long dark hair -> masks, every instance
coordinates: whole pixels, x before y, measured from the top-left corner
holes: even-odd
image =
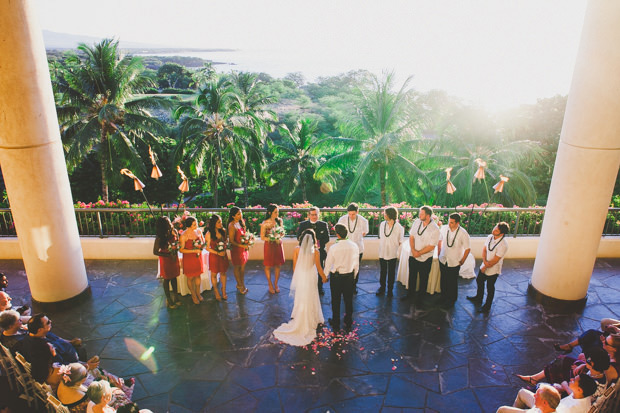
[[[266,220],[271,218],[271,217],[273,213],[278,207],[278,205],[272,203],[270,204],[269,204],[266,210]],[[282,218],[278,217],[275,219],[276,225],[282,226],[283,221]]]
[[[32,340],[31,371],[31,375],[38,383],[45,383],[53,364],[53,356],[49,344],[45,341],[40,339]]]
[[[208,230],[210,234],[212,240],[217,240],[216,227],[217,222],[218,220],[223,222],[218,214],[214,214],[210,217],[208,225]],[[226,238],[226,231],[222,228],[220,228],[219,231],[222,238],[224,241]]]
[[[172,226],[170,219],[166,216],[162,216],[157,219],[156,226],[156,236],[160,241],[160,245],[165,242],[167,244],[169,243],[175,230]]]
[[[230,223],[234,221],[233,217],[239,212],[242,210],[238,207],[235,206],[231,208],[229,212],[229,217],[228,221],[227,226],[231,224]],[[241,226],[245,231],[246,228],[245,222],[242,218],[239,222]]]

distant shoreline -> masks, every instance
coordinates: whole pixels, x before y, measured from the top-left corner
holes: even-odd
[[[121,48],[123,51],[134,54],[141,54],[152,55],[156,53],[164,53],[205,52],[238,52],[238,49],[216,48],[211,49],[193,48]],[[49,52],[56,51],[60,51],[75,50],[75,47],[54,47],[45,49]]]

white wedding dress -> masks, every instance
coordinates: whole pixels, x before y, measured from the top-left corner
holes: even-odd
[[[317,324],[324,323],[324,319],[317,287],[317,270],[315,266],[315,251],[311,235],[305,235],[301,246],[291,284],[291,295],[294,295],[294,305],[290,321],[279,326],[274,332],[274,337],[281,341],[294,346],[304,346],[310,344],[316,336]]]

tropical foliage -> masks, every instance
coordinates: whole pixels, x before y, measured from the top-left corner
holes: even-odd
[[[157,145],[159,137],[165,133],[165,127],[148,112],[150,108],[165,105],[165,101],[160,98],[139,94],[152,84],[150,79],[142,75],[143,68],[140,59],[133,57],[119,57],[118,43],[108,39],[94,46],[80,45],[77,50],[82,54],[68,55],[63,66],[56,65],[54,76],[58,101],[57,110],[69,169],[76,167],[92,152],[96,152],[101,174],[101,195],[105,201],[108,197],[108,182],[118,177],[118,171],[124,166],[142,173],[146,170],[139,151],[145,152],[148,145]]]
[[[394,202],[449,205],[492,203],[527,205],[545,205],[567,97],[557,96],[502,112],[490,113],[436,90],[421,93],[411,87],[411,79],[399,82],[393,72],[377,77],[363,70],[309,81],[297,72],[278,79],[263,73],[217,73],[213,64],[194,58],[122,57],[116,41],[106,40],[94,45],[80,45],[76,51],[50,54],[50,69],[74,198],[86,200],[98,196],[107,201],[110,189],[115,197],[139,201],[129,180],[122,181],[118,170],[127,166],[148,185],[145,191],[160,203],[171,204],[182,198],[187,204],[221,206],[231,202],[243,205],[308,201],[319,206],[344,204],[353,201],[384,205]],[[150,145],[165,176],[158,181],[146,180]],[[189,192],[181,193],[175,188],[181,183],[176,166],[186,173],[191,183]],[[446,168],[452,168],[451,181],[457,190],[452,194],[446,193]],[[479,159],[485,163],[485,179],[473,181]],[[502,193],[493,190],[501,175],[509,178]]]

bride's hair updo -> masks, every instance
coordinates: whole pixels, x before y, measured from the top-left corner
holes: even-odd
[[[313,245],[316,244],[316,238],[315,231],[312,229],[307,229],[303,231],[299,239],[299,244],[301,247],[305,235],[311,235],[313,240]]]

